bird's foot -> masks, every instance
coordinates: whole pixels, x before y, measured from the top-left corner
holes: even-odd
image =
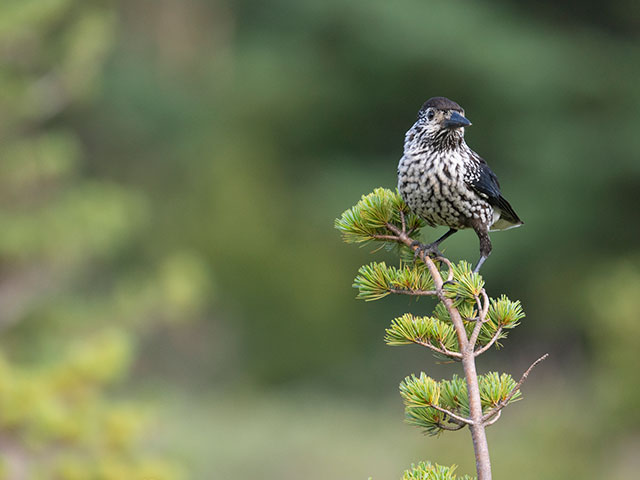
[[[410,247],[417,247],[414,251],[414,259],[416,259],[422,255],[426,255],[433,258],[442,257],[442,253],[439,251],[437,243],[423,244],[417,241],[413,241]]]

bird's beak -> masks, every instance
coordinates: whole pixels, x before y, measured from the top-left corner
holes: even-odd
[[[444,124],[445,128],[451,129],[473,125],[470,121],[462,115],[454,111],[452,113],[450,119],[446,120]]]

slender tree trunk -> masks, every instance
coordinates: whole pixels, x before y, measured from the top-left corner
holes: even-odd
[[[470,417],[473,423],[470,427],[476,460],[477,480],[492,480],[490,457],[483,418],[477,371],[475,363],[475,342],[471,342],[464,327],[463,321],[452,300],[444,295],[442,288],[444,282],[438,270],[433,262],[428,256],[423,256],[424,260],[431,273],[438,297],[448,310],[457,335],[462,355],[462,362],[467,388],[470,411]]]
[[[477,372],[475,362],[475,342],[478,334],[472,335],[473,343],[469,338],[465,329],[463,321],[451,298],[446,297],[443,290],[444,281],[432,259],[422,251],[420,257],[428,268],[434,281],[434,285],[437,296],[447,309],[456,332],[462,356],[462,361],[467,387],[470,410],[470,416],[473,424],[469,425],[471,432],[476,462],[477,480],[492,480],[490,458],[483,417]],[[386,224],[388,228],[398,236],[398,240],[414,250],[417,248],[404,230],[404,219],[403,222],[403,231],[390,224]]]
[[[462,362],[467,386],[470,411],[470,416],[474,424],[469,426],[471,433],[475,455],[478,480],[491,480],[492,476],[490,458],[485,428],[482,421],[483,414],[482,409],[477,375],[475,361],[474,350],[473,346],[468,343],[463,350],[463,357]]]

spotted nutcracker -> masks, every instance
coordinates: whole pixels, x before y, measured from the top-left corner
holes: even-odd
[[[492,247],[488,232],[516,227],[524,224],[501,193],[497,177],[482,158],[467,145],[464,139],[464,128],[472,124],[464,115],[464,110],[455,102],[444,97],[434,97],[426,101],[418,113],[417,121],[406,134],[403,154],[398,167],[398,188],[402,197],[414,213],[426,220],[432,226],[445,225],[450,229],[435,242],[427,245],[419,244],[419,249],[430,255],[440,255],[438,248],[440,243],[460,229],[473,228],[479,239],[481,257],[473,271],[477,272],[491,253]]]

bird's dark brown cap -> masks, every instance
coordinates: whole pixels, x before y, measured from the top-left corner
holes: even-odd
[[[452,110],[456,111],[463,112],[463,110],[461,106],[455,102],[445,97],[432,97],[423,104],[421,110],[425,110],[429,108],[434,108],[440,110]]]

